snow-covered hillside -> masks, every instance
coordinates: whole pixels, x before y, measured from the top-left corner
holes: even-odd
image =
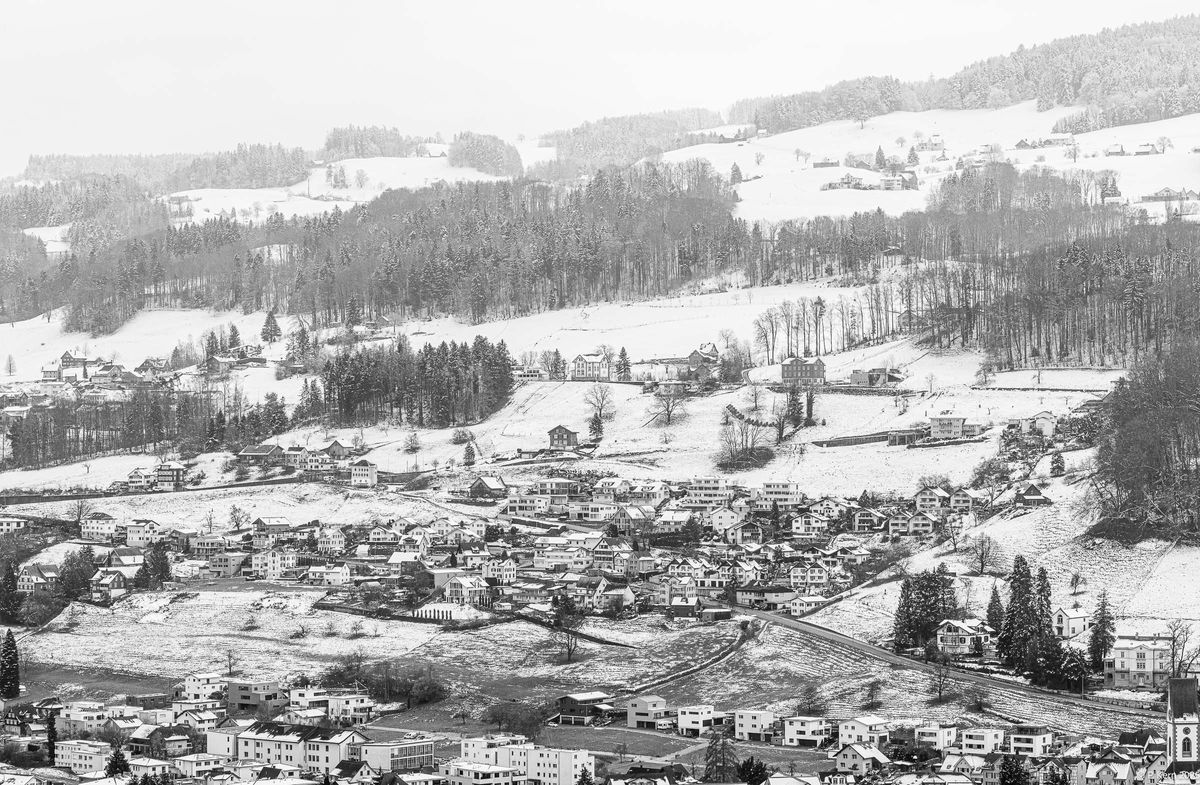
[[[257,343],[265,317],[263,311],[244,315],[239,311],[217,312],[195,309],[142,310],[112,334],[97,336],[62,330],[66,312],[59,309],[44,315],[13,323],[0,325],[0,356],[13,355],[17,373],[12,378],[0,377],[2,381],[33,381],[40,378],[42,367],[69,351],[120,363],[132,368],[148,357],[169,357],[173,348],[181,341],[197,341],[209,331],[234,323],[246,343]],[[280,316],[277,321],[284,334],[295,328],[293,317]],[[267,357],[280,357],[283,350],[282,341],[264,348]]]
[[[436,182],[487,181],[502,179],[471,168],[451,166],[445,156],[422,157],[384,157],[340,160],[331,165],[344,169],[347,187],[335,188],[327,179],[326,166],[314,166],[306,179],[288,187],[270,188],[194,189],[175,193],[170,196],[186,200],[192,211],[190,220],[199,222],[233,211],[240,219],[260,221],[275,213],[287,217],[317,215],[337,207],[343,210],[378,197],[384,190],[398,188],[423,188]],[[550,151],[552,156],[553,148],[537,148]]]
[[[1016,149],[1020,140],[1033,141],[1050,137],[1055,122],[1075,110],[1062,107],[1039,113],[1033,101],[993,110],[898,112],[870,118],[863,123],[842,121],[735,142],[695,145],[665,153],[663,160],[675,163],[702,157],[726,177],[736,163],[745,181],[737,188],[740,201],[736,210],[745,219],[772,221],[821,215],[841,215],[877,209],[893,215],[924,207],[928,193],[939,180],[953,170],[957,158],[982,152],[989,145],[999,146],[995,160],[1010,161],[1019,166],[1044,166],[1060,170],[1112,170],[1126,199],[1132,202],[1163,187],[1197,189],[1200,185],[1200,155],[1190,152],[1200,145],[1200,115],[1190,115],[1163,121],[1118,127],[1076,136],[1078,159],[1069,158],[1067,148]],[[926,140],[937,134],[944,143],[947,160],[938,161],[939,152],[919,152],[920,163],[913,167],[920,179],[920,190],[821,190],[821,186],[851,175],[862,179],[865,185],[879,184],[879,173],[840,166],[848,154],[874,159],[877,149],[905,161],[910,147],[916,145],[918,131]],[[1171,141],[1163,155],[1133,155],[1139,145],[1156,142],[1162,137]],[[1105,156],[1113,144],[1124,145],[1127,156]],[[1162,216],[1162,203],[1147,205],[1152,215]],[[812,166],[821,161],[837,162],[837,166],[822,168]]]

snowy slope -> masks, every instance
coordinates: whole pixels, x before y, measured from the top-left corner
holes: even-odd
[[[275,212],[287,217],[315,215],[332,210],[335,206],[343,210],[378,197],[385,189],[426,187],[436,182],[487,181],[502,179],[471,168],[450,166],[446,157],[422,157],[384,157],[340,160],[332,165],[344,168],[348,187],[336,189],[326,180],[326,166],[313,167],[306,179],[288,187],[270,188],[195,189],[177,192],[171,196],[190,198],[193,215],[190,220],[198,222],[232,211],[245,220],[263,220]],[[360,187],[356,176],[360,170],[366,178]]]

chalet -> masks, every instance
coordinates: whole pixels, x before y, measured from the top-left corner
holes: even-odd
[[[147,492],[154,489],[156,481],[156,472],[150,470],[142,467],[138,467],[130,471],[127,476],[126,483],[128,490],[135,492]]]
[[[318,531],[317,538],[318,543],[317,548],[318,552],[324,554],[337,554],[342,552],[346,549],[347,541],[344,533],[341,528],[335,527],[323,527]]]
[[[571,379],[576,380],[607,380],[611,378],[611,363],[601,354],[582,355],[582,354],[575,357],[571,365]]]
[[[1017,430],[1022,434],[1035,434],[1049,438],[1053,436],[1057,425],[1057,417],[1048,411],[1043,411],[1028,417],[1020,418],[1010,421],[1009,426]]]
[[[21,594],[39,596],[55,592],[59,582],[59,572],[57,566],[35,563],[24,566],[19,573],[17,583],[17,589]]]
[[[627,500],[629,494],[632,488],[632,483],[619,477],[607,477],[599,480],[592,486],[592,500],[603,502],[619,502]]]
[[[1155,155],[1162,154],[1163,150],[1155,143],[1144,143],[1137,146],[1134,150],[1134,156]]]
[[[147,357],[139,365],[134,368],[134,372],[149,378],[154,378],[164,373],[168,370],[168,366],[167,361],[161,358],[151,357]]]
[[[971,655],[983,655],[993,650],[996,631],[979,619],[956,620],[946,619],[936,629],[937,647],[942,654],[953,657],[959,657]]]
[[[1126,152],[1124,145],[1119,143],[1115,143],[1105,147],[1103,152],[1106,157],[1125,156]]]
[[[508,493],[508,487],[502,477],[491,475],[479,475],[471,484],[468,489],[468,495],[473,498],[497,499],[506,497]]]
[[[275,464],[283,460],[284,450],[279,445],[263,444],[246,446],[239,452],[237,457],[239,462],[252,464],[265,465]]]
[[[724,534],[726,541],[736,545],[745,545],[763,542],[764,531],[762,525],[750,520],[746,520],[738,523],[728,529]]]
[[[633,503],[643,505],[648,505],[656,508],[670,498],[670,489],[666,482],[658,480],[640,482],[632,484],[628,493],[628,500]]]
[[[1017,492],[1014,496],[1014,502],[1017,506],[1024,507],[1029,507],[1044,506],[1052,504],[1051,499],[1045,495],[1041,488],[1035,484],[1029,483],[1024,489]]]
[[[364,458],[350,464],[350,484],[355,487],[373,487],[378,483],[378,478],[377,466],[373,463]]]
[[[793,357],[784,360],[781,366],[781,378],[783,383],[788,385],[805,384],[824,384],[826,378],[825,373],[825,363],[819,358],[812,360]]]
[[[549,437],[549,447],[553,450],[571,450],[577,448],[578,444],[578,433],[569,429],[562,425],[558,425],[548,431]]]
[[[159,464],[155,470],[155,487],[162,489],[177,489],[183,486],[186,478],[187,470],[185,465],[176,461],[168,461]]]
[[[446,600],[453,603],[475,605],[484,604],[491,598],[492,589],[482,577],[471,575],[459,575],[451,578],[444,587]]]
[[[89,579],[89,586],[92,601],[101,603],[110,601],[125,594],[132,583],[132,576],[126,576],[125,571],[137,572],[135,568],[101,568]]]
[[[796,515],[792,518],[791,525],[793,536],[803,539],[815,539],[823,536],[827,533],[832,522],[829,517],[818,512],[810,510]]]
[[[220,377],[227,376],[232,369],[236,366],[237,358],[229,356],[214,355],[207,358],[204,364],[205,372],[209,377]]]
[[[911,514],[901,512],[890,517],[888,521],[888,534],[894,537],[923,537],[933,535],[939,523],[938,519],[926,512],[919,512]]]
[[[866,508],[861,508],[855,512],[851,522],[850,530],[854,533],[869,533],[882,530],[886,525],[889,516],[878,510]]]

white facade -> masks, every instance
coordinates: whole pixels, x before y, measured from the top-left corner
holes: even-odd
[[[833,721],[824,717],[802,716],[796,716],[783,719],[783,746],[818,746],[830,738],[835,733],[835,727]]]
[[[469,745],[464,742],[462,752],[463,758],[476,762],[513,769],[524,776],[528,782],[543,785],[575,785],[583,768],[593,773],[595,769],[595,758],[583,750],[569,750],[543,747],[528,743],[520,743],[494,746]]]
[[[769,741],[774,732],[775,714],[770,711],[746,710],[738,710],[734,712],[735,726],[735,738],[744,741]]]
[[[112,749],[108,743],[91,740],[60,740],[55,747],[55,762],[57,766],[68,768],[76,774],[81,774],[104,771],[107,759],[111,755]]]

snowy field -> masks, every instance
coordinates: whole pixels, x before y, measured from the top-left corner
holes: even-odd
[[[343,211],[376,198],[386,189],[407,188],[414,189],[426,187],[438,182],[471,182],[503,179],[471,168],[450,166],[446,157],[383,157],[340,160],[332,164],[345,170],[347,187],[335,188],[327,182],[325,165],[313,167],[306,179],[288,187],[264,188],[195,189],[177,192],[170,196],[189,198],[193,213],[191,221],[200,222],[219,215],[234,212],[244,220],[263,221],[275,212],[286,218],[311,216],[330,211],[336,206]],[[538,148],[549,151],[548,155],[553,155],[553,148]],[[360,170],[363,175],[361,183],[358,177]]]
[[[67,238],[67,232],[72,224],[71,223],[54,226],[24,228],[23,233],[28,236],[35,237],[43,242],[47,256],[51,257],[64,255],[70,252],[70,244]]]
[[[725,177],[736,162],[745,180],[738,188],[738,214],[745,219],[773,221],[820,215],[842,215],[879,209],[891,215],[924,208],[929,191],[954,168],[956,158],[978,153],[991,144],[1002,148],[994,159],[1011,162],[1020,167],[1045,166],[1065,172],[1074,170],[1113,171],[1125,199],[1131,202],[1164,187],[1195,189],[1200,175],[1200,154],[1190,152],[1200,145],[1200,114],[1108,129],[1076,136],[1080,152],[1076,161],[1068,157],[1065,148],[1015,149],[1021,139],[1033,141],[1050,136],[1055,121],[1076,111],[1065,106],[1038,113],[1033,101],[993,110],[898,112],[870,118],[863,123],[842,121],[736,142],[703,144],[670,151],[662,159],[676,164],[696,157],[708,160]],[[904,161],[919,131],[927,138],[939,133],[949,161],[937,161],[935,152],[919,152],[919,190],[899,191],[865,190],[821,190],[821,186],[851,174],[867,185],[878,184],[880,174],[862,169],[848,169],[841,165],[847,154],[874,157],[877,148]],[[1133,151],[1139,144],[1155,142],[1164,137],[1172,141],[1164,155],[1134,156]],[[1121,143],[1129,154],[1121,157],[1103,155],[1106,147]],[[1146,205],[1151,215],[1161,216],[1164,207],[1161,203]],[[837,162],[838,166],[815,168],[811,164],[825,160]]]
[[[260,343],[259,335],[265,318],[264,311],[244,315],[239,311],[217,312],[195,309],[142,310],[112,334],[97,336],[63,330],[65,311],[58,309],[47,314],[22,321],[0,325],[0,356],[12,355],[16,366],[15,377],[3,377],[6,382],[40,380],[42,366],[53,362],[66,351],[124,364],[130,371],[148,357],[169,357],[173,348],[182,341],[199,341],[205,332],[235,324],[245,343]],[[264,354],[269,358],[281,357],[285,345],[281,341],[271,346],[264,346]],[[295,318],[281,315],[276,318],[285,335],[295,327]]]

